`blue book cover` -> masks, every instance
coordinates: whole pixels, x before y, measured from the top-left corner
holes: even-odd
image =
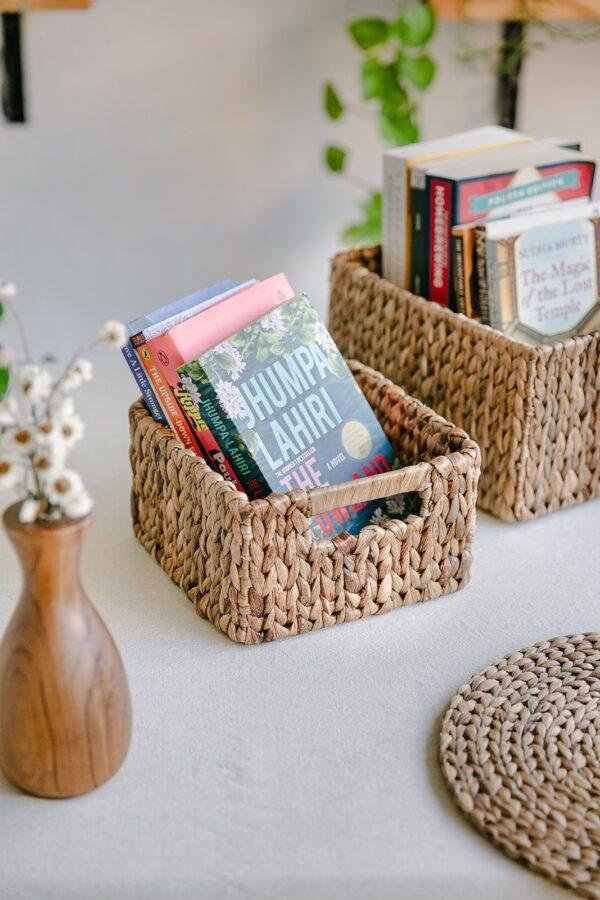
[[[187,296],[155,310],[147,315],[131,321],[127,326],[129,339],[122,352],[151,414],[156,421],[165,426],[169,425],[167,417],[147,376],[145,368],[141,365],[136,349],[156,334],[163,332],[176,323],[229,296],[234,292],[244,290],[252,281],[241,284],[236,283],[232,278],[228,277]]]
[[[122,353],[126,362],[129,367],[136,382],[148,409],[154,420],[163,425],[168,426],[167,420],[146,375],[145,369],[141,364],[133,347],[129,339],[126,344],[122,347]]]
[[[128,323],[128,329],[130,336],[135,335],[151,325],[157,324],[206,300],[231,290],[238,285],[231,277],[227,277],[222,280],[156,309],[151,312]]]
[[[199,410],[239,475],[250,497],[339,483],[392,470],[396,462],[394,450],[323,323],[305,295],[300,294],[178,370],[181,387]],[[313,517],[310,524],[317,538],[328,538],[345,531],[355,534],[372,522],[379,524],[391,510],[383,499],[330,511]]]

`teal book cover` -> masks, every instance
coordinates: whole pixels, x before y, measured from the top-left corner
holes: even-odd
[[[181,387],[196,405],[251,498],[347,481],[391,470],[396,464],[395,452],[327,330],[305,294],[300,294],[178,370]],[[328,538],[345,531],[355,534],[367,524],[379,524],[389,515],[400,518],[404,510],[403,497],[390,501],[378,500],[333,510],[313,517],[310,524],[317,538]]]

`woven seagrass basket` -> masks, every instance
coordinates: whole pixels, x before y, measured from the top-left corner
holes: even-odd
[[[180,447],[167,429],[153,421],[141,400],[131,407],[132,515],[136,537],[194,603],[196,610],[234,641],[250,644],[293,635],[379,613],[455,591],[468,582],[480,461],[479,448],[469,437],[371,369],[352,362],[351,368],[404,466],[398,470],[306,492],[301,490],[251,501],[198,457]],[[405,521],[386,520],[382,526],[369,525],[354,537],[346,533],[329,540],[317,541],[310,530],[309,516],[345,505],[406,492],[419,492],[418,515],[409,515]]]
[[[481,507],[507,521],[527,520],[600,495],[600,331],[545,346],[529,347],[508,338],[500,332],[399,289],[380,276],[380,248],[370,248],[336,255],[332,263],[329,329],[343,353],[377,369],[453,423],[466,430],[482,449],[482,469],[478,502]]]

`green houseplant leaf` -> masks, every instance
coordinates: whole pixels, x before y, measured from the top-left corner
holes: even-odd
[[[432,3],[427,0],[398,0],[399,10],[390,19],[377,16],[365,16],[349,22],[347,27],[351,40],[363,53],[359,63],[360,91],[364,103],[362,108],[343,102],[332,83],[328,82],[324,85],[323,104],[327,115],[332,119],[354,113],[375,113],[374,120],[384,141],[395,147],[419,141],[417,93],[429,87],[435,76],[436,68],[434,60],[422,49],[434,34],[436,18]],[[373,192],[361,206],[362,218],[346,227],[343,239],[353,244],[373,244],[381,241],[381,195]],[[340,146],[330,145],[323,149],[324,161],[328,169],[335,173],[344,173],[353,167],[348,151]],[[353,182],[365,182],[364,178],[349,172],[347,178]]]
[[[432,82],[434,78],[436,69],[434,60],[428,54],[424,54],[416,58],[404,56],[400,56],[398,63],[398,69],[400,77],[406,77],[418,90],[425,90]]]
[[[434,33],[436,21],[434,11],[428,3],[416,2],[409,6],[400,18],[396,20],[391,27],[393,35],[403,44],[409,47],[421,47],[427,43]]]
[[[394,93],[383,99],[380,108],[380,112],[381,116],[393,119],[408,115],[412,110],[409,96],[405,89],[398,84]]]
[[[364,18],[355,20],[348,24],[349,33],[357,45],[363,50],[368,50],[383,43],[388,39],[389,33],[389,23],[384,19],[376,17],[366,17]]]
[[[323,102],[326,113],[332,120],[337,120],[344,114],[344,105],[341,100],[338,93],[332,83],[327,82],[324,87],[324,91]]]
[[[343,171],[346,159],[346,152],[343,148],[332,145],[328,145],[325,150],[325,162],[328,168],[333,172],[338,173]]]
[[[419,140],[419,129],[412,117],[411,110],[397,114],[389,112],[383,112],[380,118],[380,130],[383,138],[393,145],[400,146],[413,143]]]
[[[378,98],[386,105],[395,107],[403,104],[407,98],[406,92],[399,82],[399,72],[397,67],[394,63],[384,64],[374,57],[368,57],[361,66],[361,82],[363,99],[368,100]]]
[[[363,99],[368,100],[381,96],[384,79],[384,66],[379,60],[374,57],[368,57],[363,62],[361,68],[361,82]]]
[[[0,401],[4,398],[8,390],[9,380],[9,369],[4,367],[0,367]]]
[[[380,192],[375,192],[365,201],[360,205],[364,215],[363,221],[351,225],[346,228],[343,235],[345,241],[350,244],[357,245],[365,245],[376,244],[381,241],[382,213],[382,196]]]

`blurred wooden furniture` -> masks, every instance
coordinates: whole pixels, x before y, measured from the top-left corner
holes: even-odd
[[[497,77],[497,94],[498,124],[514,129],[516,122],[520,71],[525,52],[525,36],[530,24],[540,21],[588,21],[600,20],[600,0],[430,0],[439,19],[461,19],[468,22],[488,20],[501,21],[502,37],[498,52]]]
[[[22,21],[24,13],[39,10],[78,9],[88,8],[93,0],[0,0],[0,12],[2,28],[2,39],[0,43],[0,58],[2,62],[2,107],[6,120],[13,123],[22,123],[26,121],[26,112],[21,44]]]
[[[91,6],[92,0],[20,0],[0,0],[0,12],[7,12],[20,13],[37,10],[77,9],[82,8],[87,8]]]
[[[518,0],[430,0],[440,18],[464,18],[474,20],[519,20],[524,18],[524,4]],[[600,0],[536,0],[528,6],[537,17],[547,20],[587,20],[600,19]]]

